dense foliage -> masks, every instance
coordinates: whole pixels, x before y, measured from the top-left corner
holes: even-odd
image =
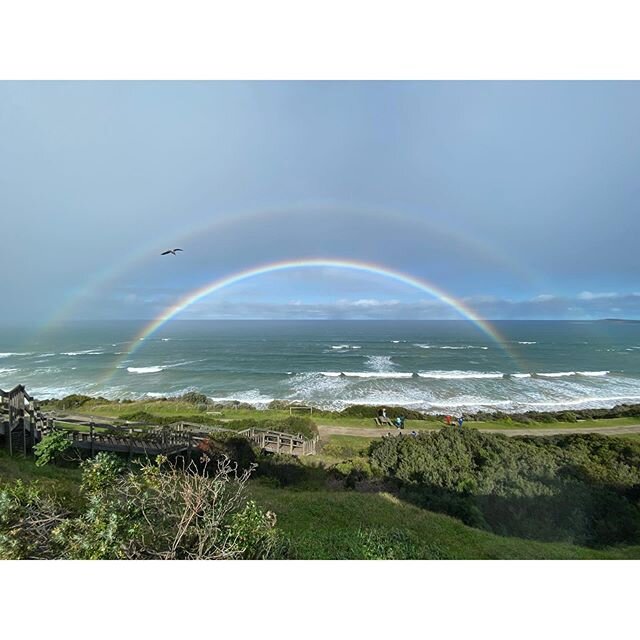
[[[36,466],[42,466],[54,462],[59,461],[62,457],[71,447],[71,442],[64,431],[60,430],[56,430],[46,436],[34,447],[34,451],[36,458]]]
[[[0,489],[0,559],[42,558],[91,559],[200,559],[266,558],[282,552],[282,541],[275,528],[275,514],[265,513],[245,497],[245,487],[251,470],[240,472],[227,459],[220,460],[211,471],[190,465],[184,470],[160,458],[156,464],[147,463],[134,471],[125,469],[117,457],[102,453],[82,464],[82,481],[83,507],[71,513],[36,483],[27,484],[17,481]]]
[[[408,499],[432,510],[441,511],[462,519],[466,523],[502,534],[550,540],[567,540],[588,545],[606,545],[640,540],[640,443],[594,435],[570,435],[551,438],[515,438],[469,430],[444,430],[412,436],[390,437],[371,444],[369,456],[373,472],[397,482]]]

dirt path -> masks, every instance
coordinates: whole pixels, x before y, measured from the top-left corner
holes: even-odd
[[[640,433],[640,424],[634,425],[602,427],[541,428],[528,429],[524,428],[508,429],[477,429],[485,433],[497,433],[509,436],[545,436],[577,433],[581,434],[590,433],[597,433],[607,435],[623,435]],[[398,429],[378,428],[346,427],[318,424],[319,432],[321,437],[326,437],[332,435],[358,436],[365,437],[381,437],[385,435],[398,433]],[[411,434],[411,429],[405,428],[403,434]]]

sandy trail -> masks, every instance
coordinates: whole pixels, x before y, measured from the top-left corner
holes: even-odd
[[[595,433],[607,435],[624,435],[640,433],[640,424],[634,425],[602,427],[541,428],[489,429],[477,429],[484,433],[495,433],[510,436],[546,436],[578,433],[577,434]],[[344,427],[333,425],[319,424],[318,427],[321,438],[333,435],[358,436],[371,438],[376,437],[381,437],[388,434],[398,434],[398,429],[378,428]],[[411,429],[405,428],[402,434],[411,434]]]

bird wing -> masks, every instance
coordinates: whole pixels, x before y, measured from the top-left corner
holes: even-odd
[[[174,252],[177,251],[183,251],[183,249],[179,248],[177,248],[173,250]]]
[[[169,250],[166,251],[161,253],[161,255],[166,255],[170,253],[173,253]]]

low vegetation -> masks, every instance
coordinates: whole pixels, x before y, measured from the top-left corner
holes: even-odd
[[[82,463],[81,493],[83,498],[81,508],[71,509],[56,496],[39,485],[18,480],[0,488],[0,559],[239,559],[244,558],[259,559],[283,554],[278,549],[282,543],[275,528],[275,515],[264,512],[244,495],[251,470],[238,473],[236,465],[226,459],[217,462],[213,470],[192,464],[182,469],[160,458],[155,464],[147,463],[134,470],[124,468],[117,456],[102,453]]]
[[[62,438],[49,437],[37,446],[35,461],[0,454],[0,557],[94,558],[640,558],[640,436],[611,437],[575,434],[549,437],[512,437],[480,432],[474,427],[500,429],[554,425],[564,428],[596,424],[615,426],[635,423],[638,405],[606,410],[513,415],[479,414],[466,421],[469,428],[442,428],[440,418],[386,408],[390,418],[400,412],[411,420],[403,434],[392,430],[390,437],[335,435],[322,437],[316,456],[302,458],[262,453],[238,432],[252,428],[276,430],[312,438],[319,436],[316,421],[323,425],[370,426],[373,436],[375,407],[351,407],[343,412],[314,412],[312,417],[290,414],[285,403],[261,412],[247,407],[217,408],[195,391],[178,399],[117,403],[78,395],[61,400],[60,410],[154,425],[183,421],[199,424],[208,434],[186,469],[163,460],[158,464],[145,460],[127,467],[117,457],[100,455],[79,465]],[[213,525],[213,512],[223,514]]]
[[[594,435],[570,435],[547,438],[511,438],[469,430],[443,430],[413,437],[385,438],[370,445],[369,458],[373,475],[396,486],[405,499],[429,509],[450,514],[475,527],[502,534],[544,540],[564,540],[597,547],[615,544],[640,542],[640,445],[628,440]]]

